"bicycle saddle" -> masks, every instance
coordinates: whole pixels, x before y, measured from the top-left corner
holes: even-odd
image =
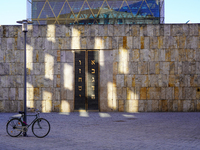
[[[19,111],[19,114],[24,114],[24,111]]]

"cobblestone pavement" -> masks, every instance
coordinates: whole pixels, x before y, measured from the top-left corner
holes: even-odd
[[[76,112],[72,113],[42,113],[41,116],[47,119],[51,125],[51,130],[48,136],[44,138],[38,138],[34,136],[30,127],[28,133],[28,137],[21,136],[14,138],[6,134],[6,125],[8,118],[15,113],[0,113],[0,150],[25,150],[29,149],[40,150],[38,149],[47,150],[51,149],[56,150],[106,150],[118,150],[153,149],[179,150],[186,149],[200,149],[200,113],[124,113],[107,113],[95,112],[83,113]]]

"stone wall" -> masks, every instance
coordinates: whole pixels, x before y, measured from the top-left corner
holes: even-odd
[[[29,31],[27,34],[27,105],[30,107],[35,107],[44,112],[69,112],[74,111],[74,54],[79,50],[99,50],[99,97],[100,111],[113,111],[142,112],[147,111],[151,112],[160,111],[200,111],[200,24],[168,24],[164,25],[96,25],[74,26],[57,25],[37,26],[28,25]],[[0,26],[0,112],[15,112],[23,109],[23,34],[21,31],[21,26]]]

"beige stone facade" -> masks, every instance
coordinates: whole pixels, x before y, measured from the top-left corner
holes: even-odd
[[[37,108],[44,112],[70,112],[74,111],[74,78],[75,74],[74,63],[74,56],[77,50],[99,50],[99,111],[153,112],[162,111],[200,111],[200,24],[167,24],[165,25],[96,25],[72,26],[58,25],[36,26],[28,25],[29,31],[27,34],[27,106]],[[21,26],[0,26],[0,112],[15,112],[23,109],[23,34],[21,31]]]

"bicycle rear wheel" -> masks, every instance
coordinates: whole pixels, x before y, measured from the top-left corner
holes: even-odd
[[[33,124],[32,127],[32,131],[35,136],[39,138],[43,138],[43,137],[47,136],[50,131],[50,124],[46,119],[42,118],[38,118]]]
[[[20,135],[22,133],[21,129],[22,131],[22,121],[16,118],[11,119],[9,122],[8,122],[6,126],[6,130],[9,136],[10,135],[12,137],[16,137]]]

